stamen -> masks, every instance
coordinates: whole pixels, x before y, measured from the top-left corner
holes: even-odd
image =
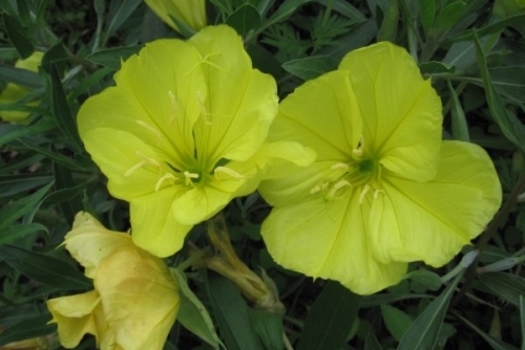
[[[215,178],[219,180],[219,174],[223,173],[237,179],[242,179],[245,177],[229,168],[223,166],[219,166],[214,169],[214,174]]]
[[[196,179],[199,178],[199,174],[193,173],[191,173],[187,171],[186,170],[183,174],[185,178],[186,182],[186,185],[191,185],[192,183],[192,179]]]
[[[363,189],[360,195],[359,199],[359,203],[360,205],[362,204],[365,197],[368,192],[371,188],[370,185],[366,184]]]
[[[335,170],[340,169],[345,169],[345,170],[349,169],[349,165],[345,163],[344,163],[340,162],[342,163],[337,163],[332,166],[331,169]]]
[[[164,181],[169,180],[176,180],[179,178],[170,173],[167,173],[161,177],[157,182],[155,188],[155,192],[158,192]]]
[[[322,190],[326,190],[328,188],[328,184],[327,182],[320,185],[316,185],[315,187],[310,190],[310,194],[314,194],[321,191]]]
[[[124,173],[124,177],[128,177],[130,176],[147,163],[147,161],[143,159],[144,160],[139,161],[138,163],[134,165]]]
[[[140,126],[153,133],[155,136],[157,140],[157,145],[160,146],[162,138],[161,137],[161,133],[157,129],[146,123],[140,120],[136,120],[136,123]]]
[[[374,192],[373,198],[376,199],[378,198],[380,193],[384,193],[384,190],[380,189],[376,189]]]
[[[173,114],[170,118],[168,122],[168,123],[170,126],[177,117],[179,113],[179,107],[175,96],[173,92],[172,91],[168,91],[168,95],[172,106],[173,112]]]
[[[328,196],[333,198],[338,190],[345,187],[350,186],[352,186],[351,183],[346,180],[342,180],[333,185],[328,194]]]

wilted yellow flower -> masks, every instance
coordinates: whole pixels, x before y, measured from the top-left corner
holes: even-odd
[[[84,266],[86,276],[93,279],[95,289],[83,294],[56,298],[47,301],[47,305],[53,316],[52,322],[57,323],[60,342],[66,348],[75,348],[85,334],[93,334],[97,340],[97,346],[104,350],[151,350],[162,349],[178,312],[180,302],[177,283],[162,260],[135,246],[128,234],[107,230],[88,213],[80,213],[76,216],[73,228],[65,237],[65,247],[78,262]]]
[[[164,22],[175,30],[181,33],[181,31],[177,24],[171,17],[175,18],[182,23],[195,31],[198,31],[207,25],[206,17],[205,0],[145,0],[146,3],[162,20]]]
[[[12,83],[8,83],[0,94],[0,104],[9,104],[16,103],[30,93],[31,89]],[[15,67],[35,72],[37,72],[43,56],[43,52],[35,51],[31,56],[24,60],[19,60],[15,63]],[[13,122],[21,122],[28,118],[31,114],[31,113],[19,111],[0,111],[0,118],[6,121]],[[33,101],[26,104],[28,106],[34,106],[38,105],[39,101]]]
[[[317,152],[317,159],[312,165],[289,177],[262,182],[260,189],[263,197],[275,207],[262,226],[262,235],[270,253],[280,265],[312,276],[338,280],[356,293],[369,294],[398,283],[406,272],[408,262],[420,260],[435,267],[442,266],[483,230],[501,204],[501,187],[491,160],[482,148],[470,143],[442,140],[442,119],[440,99],[428,80],[423,80],[415,62],[405,50],[389,43],[384,42],[348,53],[337,70],[305,83],[283,101],[269,135],[271,141],[286,140],[298,141]]]
[[[260,169],[268,163],[267,158],[289,158],[296,163],[305,165],[313,159],[312,153],[303,152],[297,143],[283,142],[271,144],[265,143],[269,127],[277,112],[276,84],[272,77],[253,69],[240,37],[228,26],[206,27],[187,42],[179,40],[160,40],[151,43],[123,64],[121,69],[115,77],[116,85],[87,100],[81,108],[78,117],[79,132],[87,150],[109,180],[108,187],[113,196],[129,201],[133,242],[159,257],[169,256],[181,248],[186,234],[193,226],[215,215],[235,197],[245,195],[254,191],[260,179]]]

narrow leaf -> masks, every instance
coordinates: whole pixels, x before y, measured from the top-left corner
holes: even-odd
[[[48,120],[43,119],[29,126],[25,125],[18,125],[6,124],[0,125],[0,147],[14,140],[21,139],[19,138],[35,135],[52,129],[56,127],[55,123]]]
[[[47,232],[48,230],[44,225],[36,223],[30,223],[26,224],[12,225],[11,226],[4,228],[0,231],[0,245],[12,243],[16,240],[24,237],[30,234],[33,234],[41,232]]]
[[[77,269],[63,260],[44,254],[28,250],[24,248],[13,245],[0,246],[0,254],[6,263],[19,272],[44,284],[59,288],[74,289],[86,289],[92,286],[92,283]]]
[[[392,336],[399,342],[402,338],[413,322],[411,318],[404,312],[396,308],[389,305],[382,305],[380,307],[384,322],[386,327]]]
[[[143,46],[138,45],[136,46],[131,46],[119,47],[101,50],[94,53],[86,57],[86,59],[93,63],[117,70],[120,69],[121,63],[126,60],[132,55],[137,53]]]
[[[170,269],[177,280],[179,284],[181,300],[181,303],[177,319],[185,328],[209,344],[215,349],[218,349],[219,345],[221,342],[215,331],[214,325],[208,312],[204,306],[187,285],[186,279],[183,273],[176,269]]]
[[[342,348],[353,325],[356,320],[360,302],[360,297],[338,283],[331,281],[326,284],[323,290],[314,303],[307,317],[303,331],[296,350],[338,350]]]
[[[467,319],[458,314],[456,314],[460,319],[468,325],[480,335],[494,350],[518,350],[517,348],[511,345],[505,343],[491,336],[483,331]]]
[[[382,24],[377,36],[377,41],[387,41],[395,43],[397,34],[397,30],[399,18],[399,9],[398,0],[392,0],[388,2],[387,10],[383,19]]]
[[[42,315],[33,317],[20,322],[15,325],[4,330],[0,335],[0,346],[15,342],[37,337],[44,336],[50,334],[56,330],[56,324],[48,324],[52,317],[49,313],[47,313]]]
[[[467,7],[465,2],[461,1],[454,1],[454,2],[447,4],[439,14],[436,20],[435,27],[437,31],[445,31],[451,29],[461,18],[464,14]]]
[[[256,29],[260,26],[261,22],[261,17],[258,11],[252,4],[246,3],[237,9],[227,19],[226,23],[235,29],[240,35],[244,36],[252,30]]]
[[[123,0],[118,7],[114,12],[110,13],[110,17],[108,21],[108,25],[106,30],[104,43],[116,32],[135,10],[142,0]]]
[[[282,66],[286,71],[306,81],[314,78],[334,69],[336,65],[332,59],[328,56],[310,56],[310,57],[292,60],[285,63]]]
[[[421,22],[427,34],[434,22],[436,9],[435,8],[435,0],[418,0],[420,10],[420,14]]]
[[[282,316],[262,309],[250,309],[249,312],[252,325],[255,332],[261,340],[265,349],[284,349],[283,336],[283,332],[284,332]]]
[[[0,65],[0,77],[6,81],[32,89],[40,88],[42,86],[39,75],[32,71],[27,70],[9,66]]]
[[[450,94],[451,112],[452,130],[452,134],[456,140],[464,141],[469,142],[470,140],[468,125],[466,119],[466,117],[455,90],[452,86],[450,80],[447,80],[447,84],[449,89]]]
[[[456,277],[447,287],[440,296],[428,305],[412,324],[399,343],[398,350],[410,350],[433,349],[438,340],[438,338],[445,314],[454,291],[454,290],[463,274],[464,273],[460,273]]]
[[[216,321],[222,337],[228,350],[262,350],[262,347],[252,328],[248,311],[248,306],[241,296],[240,293],[233,283],[211,271],[206,273],[206,287]]]
[[[521,325],[521,331],[522,337],[521,350],[525,350],[525,297],[522,295],[520,295],[519,300],[520,321]]]
[[[485,93],[488,105],[492,116],[501,129],[504,135],[523,152],[525,152],[525,138],[522,136],[525,135],[525,126],[514,116],[508,113],[499,95],[493,87],[484,52],[479,39],[475,36],[475,42],[477,54],[478,65],[482,75],[485,89]]]
[[[367,337],[366,335],[364,350],[383,350],[383,349],[376,337],[371,333],[368,333]]]
[[[2,15],[5,31],[7,35],[18,52],[21,58],[25,59],[29,57],[34,51],[34,47],[31,42],[26,35],[21,24],[19,22],[17,18],[9,16],[6,12]]]
[[[53,115],[58,126],[71,143],[78,150],[82,150],[81,142],[77,130],[77,126],[69,107],[68,103],[57,68],[54,64],[51,73],[51,84],[50,91],[52,103],[51,108]]]
[[[513,274],[501,272],[495,273],[484,273],[479,276],[480,281],[496,294],[514,305],[519,307],[520,297],[521,295],[525,295],[525,279],[519,276]]]

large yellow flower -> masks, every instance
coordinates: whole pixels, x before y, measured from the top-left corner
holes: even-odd
[[[196,31],[198,31],[207,25],[206,17],[205,0],[145,0],[146,3],[164,22],[175,30],[181,33],[181,31],[171,17],[175,18],[182,23]]]
[[[273,78],[252,68],[250,58],[244,50],[241,38],[228,26],[206,27],[187,42],[176,40],[160,40],[149,44],[137,55],[125,62],[115,78],[116,85],[87,100],[80,110],[78,118],[79,130],[87,150],[109,179],[108,189],[115,196],[130,202],[132,237],[136,244],[158,256],[164,257],[172,254],[181,248],[185,236],[192,226],[215,215],[233,198],[253,192],[257,186],[259,169],[265,163],[263,154],[275,157],[286,157],[296,145],[281,143],[272,145],[264,144],[269,127],[277,112],[276,84]],[[301,163],[300,154],[294,153],[294,161]]]
[[[0,104],[10,104],[15,103],[27,96],[31,91],[31,89],[12,83],[8,83],[0,94]],[[37,72],[43,56],[43,52],[35,51],[31,56],[24,60],[19,60],[15,63],[15,67],[35,72]],[[2,111],[0,114],[0,118],[6,121],[13,122],[22,122],[29,117],[31,113],[19,111]],[[34,101],[26,104],[29,106],[35,106],[40,102]]]
[[[61,344],[67,348],[73,348],[77,346],[84,335],[88,333],[97,337],[97,346],[104,350],[162,350],[168,334],[175,320],[180,304],[177,283],[162,260],[135,246],[128,234],[107,230],[88,213],[80,213],[76,216],[73,228],[66,236],[65,241],[66,248],[85,268],[85,275],[94,280],[95,290],[81,294],[56,298],[47,301],[47,305],[53,316],[53,322],[58,323],[58,331]]]
[[[428,80],[423,80],[416,64],[406,51],[389,43],[384,42],[351,52],[345,56],[337,71],[328,73],[301,86],[281,103],[278,115],[271,129],[269,139],[298,141],[318,152],[318,157],[311,166],[287,178],[264,181],[259,188],[265,199],[275,207],[263,225],[262,234],[270,253],[280,265],[312,276],[337,280],[358,294],[370,294],[399,282],[405,274],[408,262],[420,260],[435,267],[444,265],[466,244],[480,233],[499,207],[501,200],[500,184],[492,163],[485,151],[476,145],[457,141],[442,141],[441,101]]]

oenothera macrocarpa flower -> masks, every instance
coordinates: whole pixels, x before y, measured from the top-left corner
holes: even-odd
[[[345,56],[338,69],[304,84],[282,102],[269,136],[271,140],[296,140],[317,152],[317,159],[313,164],[289,177],[262,182],[260,189],[263,197],[275,207],[262,226],[262,235],[271,255],[280,265],[312,276],[337,280],[356,293],[369,294],[398,283],[406,272],[408,262],[421,260],[435,268],[444,265],[466,244],[480,233],[499,207],[501,200],[500,184],[491,160],[483,149],[473,144],[454,141],[442,141],[442,124],[441,103],[429,80],[423,79],[415,62],[404,49],[385,42],[351,52]]]
[[[47,301],[47,305],[53,316],[52,322],[57,323],[60,342],[66,348],[75,348],[85,334],[93,334],[97,340],[97,346],[103,350],[161,350],[177,315],[180,303],[177,283],[162,260],[135,246],[128,234],[107,230],[88,213],[80,213],[76,216],[73,228],[65,237],[65,247],[79,263],[84,266],[86,276],[93,279],[95,289],[83,294],[56,298]]]
[[[16,103],[28,95],[32,91],[29,88],[12,83],[8,83],[0,93],[0,104],[11,104]],[[16,68],[37,72],[43,56],[43,52],[35,51],[31,56],[23,60],[18,60],[15,64]],[[28,118],[31,114],[31,113],[19,111],[0,111],[0,118],[5,121],[14,122],[22,122]],[[38,104],[38,101],[34,101],[26,104],[29,106],[34,106]]]
[[[145,0],[146,3],[162,20],[164,22],[178,32],[181,31],[177,24],[173,19],[173,17],[185,25],[196,31],[198,31],[206,26],[207,23],[206,18],[205,0]]]
[[[158,256],[164,257],[172,254],[181,248],[185,236],[192,226],[213,216],[233,198],[253,192],[258,185],[260,170],[268,164],[268,158],[287,158],[304,165],[313,160],[312,154],[301,149],[299,144],[286,141],[272,144],[265,143],[269,127],[277,112],[276,84],[273,78],[252,68],[250,58],[244,50],[241,38],[228,26],[206,27],[186,42],[178,40],[161,40],[150,43],[137,55],[125,62],[115,78],[116,85],[87,100],[79,112],[78,121],[80,134],[87,150],[109,180],[108,187],[113,196],[129,201],[133,239],[136,244]]]

